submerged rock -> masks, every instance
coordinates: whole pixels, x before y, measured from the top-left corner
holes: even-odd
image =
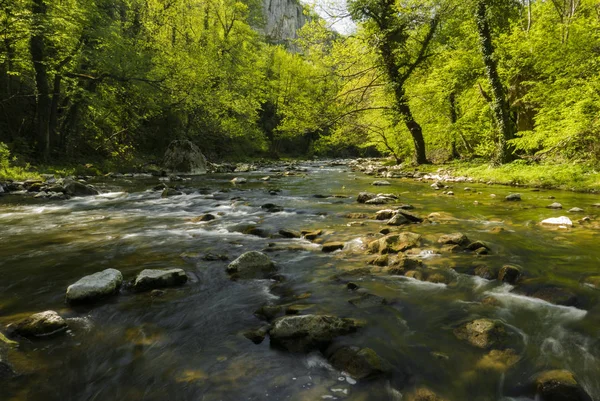
[[[175,196],[182,195],[182,192],[177,190],[173,188],[166,188],[162,191],[161,196],[162,198],[166,198],[171,196]]]
[[[500,322],[487,319],[477,319],[460,326],[454,330],[455,336],[461,340],[464,340],[476,347],[484,349],[496,348],[498,347],[502,348],[505,344],[507,339],[507,334],[505,328]]]
[[[106,270],[89,275],[82,278],[67,288],[66,299],[68,303],[73,303],[92,302],[97,300],[117,293],[123,281],[123,277],[120,271],[111,268]]]
[[[206,222],[211,221],[216,219],[216,216],[212,215],[214,214],[207,213],[191,219],[191,222],[195,223],[202,222]]]
[[[422,387],[414,390],[406,394],[406,401],[447,401],[447,399],[441,397],[429,389]]]
[[[505,372],[517,363],[521,358],[514,349],[509,349],[503,350],[492,350],[487,354],[482,357],[477,363],[476,368],[479,370],[490,370],[500,372]]]
[[[234,184],[240,184],[247,183],[248,180],[246,178],[242,177],[236,177],[231,180],[231,182]]]
[[[356,298],[350,299],[348,302],[353,305],[360,308],[367,308],[377,306],[386,305],[388,301],[384,298],[373,294],[366,293]]]
[[[537,394],[541,397],[542,401],[591,401],[591,398],[580,385],[576,379],[573,373],[567,370],[550,370],[537,374],[533,379],[533,383]]]
[[[164,156],[163,163],[165,169],[175,173],[198,174],[207,174],[207,163],[206,159],[198,147],[190,141],[186,140],[174,140],[169,144]]]
[[[228,265],[227,272],[235,278],[265,278],[273,274],[276,270],[275,264],[272,261],[268,256],[261,252],[255,251],[251,251],[243,254]]]
[[[43,312],[37,313],[10,326],[9,329],[20,336],[28,338],[36,338],[48,336],[64,332],[68,327],[66,322],[56,311],[47,311]]]
[[[500,270],[498,276],[498,280],[511,284],[516,283],[521,276],[521,268],[517,266],[513,265],[504,265]]]
[[[270,213],[275,213],[284,211],[284,208],[281,206],[270,203],[268,203],[261,206],[261,209],[265,210]]]
[[[286,316],[276,319],[270,331],[270,341],[273,346],[279,347],[292,352],[307,352],[311,350],[324,348],[329,345],[334,338],[355,332],[358,326],[352,319],[344,319],[333,316],[325,315],[298,315],[296,316]]]
[[[301,233],[297,231],[288,229],[283,229],[279,230],[279,232],[280,235],[286,238],[299,238],[301,237]]]
[[[181,285],[185,284],[187,282],[188,278],[184,270],[177,268],[171,269],[146,269],[139,273],[133,284],[133,289],[136,291],[147,291],[155,289],[163,288]]]
[[[370,348],[361,348],[353,346],[344,346],[332,352],[328,351],[330,363],[337,369],[347,373],[355,379],[359,380],[376,378],[391,372],[391,365],[379,356],[375,351]]]

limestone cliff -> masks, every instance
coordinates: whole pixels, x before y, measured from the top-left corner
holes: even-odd
[[[297,30],[301,28],[308,20],[303,11],[303,7],[298,0],[263,0],[262,4],[263,8],[264,24],[262,29],[268,41],[272,43],[285,43],[289,45],[291,41],[297,37]]]

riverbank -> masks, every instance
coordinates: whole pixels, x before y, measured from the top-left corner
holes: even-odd
[[[420,174],[430,177],[444,177],[452,179],[458,177],[464,177],[470,181],[495,185],[500,185],[546,189],[556,189],[577,192],[600,193],[600,171],[595,167],[585,164],[570,164],[566,163],[556,164],[528,164],[519,161],[503,165],[495,166],[488,163],[459,161],[446,163],[415,166],[389,166],[390,159],[357,159],[362,160],[361,164],[369,166],[389,167],[383,173],[390,171],[401,171],[407,174]],[[40,180],[45,175],[51,174],[57,177],[82,176],[95,177],[118,173],[124,174],[139,173],[157,173],[161,170],[155,163],[145,164],[138,159],[136,162],[118,163],[90,163],[86,164],[76,163],[0,168],[0,182],[15,181]],[[246,163],[230,163],[217,166],[229,166],[232,173],[238,165],[254,165],[258,166],[278,162],[274,161],[257,160]]]

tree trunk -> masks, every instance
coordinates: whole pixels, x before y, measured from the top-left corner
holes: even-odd
[[[480,47],[482,54],[487,77],[492,90],[492,99],[491,106],[495,120],[500,132],[498,144],[499,144],[498,157],[500,163],[507,163],[514,160],[513,148],[509,145],[508,141],[514,138],[514,126],[510,118],[510,109],[502,83],[498,73],[496,61],[494,58],[494,49],[491,36],[491,31],[487,17],[487,11],[486,0],[479,0],[477,7],[475,16],[480,43]]]
[[[44,159],[48,159],[50,152],[50,128],[49,130],[51,102],[50,99],[48,73],[46,63],[46,50],[43,30],[47,11],[47,7],[44,0],[33,0],[32,7],[33,22],[32,33],[30,40],[30,48],[32,60],[35,72],[36,94],[37,99],[36,106],[36,137],[38,144],[38,150]]]
[[[395,108],[402,118],[412,137],[415,148],[415,160],[417,164],[428,164],[429,162],[426,157],[426,148],[421,126],[415,121],[407,99],[403,85],[404,83],[399,71],[399,67],[396,62],[391,46],[388,43],[382,42],[379,49],[386,69],[386,73],[390,82],[394,89],[395,101]]]
[[[453,130],[454,126],[458,119],[458,113],[456,105],[456,100],[455,93],[451,92],[449,96],[450,108],[450,118]],[[451,158],[454,159],[460,158],[460,155],[457,149],[457,140],[456,135],[453,134],[451,140]]]

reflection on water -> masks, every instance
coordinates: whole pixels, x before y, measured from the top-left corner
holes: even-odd
[[[248,184],[232,186],[230,174],[198,177],[184,183],[183,195],[164,198],[150,190],[159,180],[147,178],[127,182],[111,180],[96,183],[105,191],[101,196],[48,203],[5,196],[0,202],[0,318],[1,326],[32,313],[53,308],[70,321],[68,336],[28,343],[2,353],[22,375],[7,383],[0,398],[12,400],[313,400],[325,399],[370,400],[399,400],[407,387],[426,386],[451,400],[526,400],[509,396],[529,377],[542,369],[571,369],[594,400],[600,398],[600,346],[597,339],[598,290],[581,284],[583,277],[596,274],[600,257],[597,228],[578,225],[566,231],[541,227],[536,222],[567,213],[546,209],[551,194],[566,207],[588,208],[598,200],[590,195],[522,190],[523,201],[515,204],[501,201],[510,189],[469,184],[473,191],[466,192],[456,183],[453,198],[432,190],[427,183],[395,180],[383,192],[401,193],[401,202],[415,205],[415,213],[424,217],[433,213],[429,223],[409,227],[423,236],[423,245],[412,255],[447,278],[447,282],[431,283],[397,275],[352,275],[352,270],[368,267],[364,247],[385,226],[381,221],[344,218],[346,213],[371,213],[384,208],[355,203],[355,195],[369,189],[373,179],[352,173],[344,167],[328,167],[313,162],[302,176],[276,177],[265,183],[259,179],[270,171],[247,172]],[[263,325],[253,312],[265,304],[294,305],[307,313],[325,313],[364,320],[365,328],[339,342],[371,348],[395,366],[394,374],[383,382],[357,382],[343,373],[335,370],[321,354],[296,355],[269,348],[268,340],[256,346],[242,335],[244,331]],[[181,288],[167,290],[160,298],[123,291],[121,295],[93,308],[71,309],[64,304],[65,288],[84,275],[111,267],[121,270],[128,281],[144,268],[182,267],[191,279]],[[476,365],[486,353],[456,339],[452,328],[463,321],[481,317],[502,320],[520,339],[521,360],[508,372],[482,371]],[[522,265],[527,277],[567,289],[582,299],[577,307],[557,305],[510,291],[514,287],[466,274],[481,263],[496,271],[505,263]],[[231,281],[224,271],[228,261],[205,255],[225,255],[231,261],[245,251],[266,249],[286,279],[282,284],[267,280]],[[491,255],[439,253],[438,236],[459,231],[491,245]],[[283,228],[294,230],[323,229],[316,242],[347,241],[345,248],[332,254],[321,253],[318,244],[302,239],[284,239],[276,234]],[[350,280],[389,302],[376,308],[357,308],[347,302],[352,297],[344,284]],[[269,213],[260,206],[268,202],[285,207],[283,212]],[[211,212],[216,220],[194,223],[193,218]],[[250,228],[258,228],[260,236],[247,234]]]

